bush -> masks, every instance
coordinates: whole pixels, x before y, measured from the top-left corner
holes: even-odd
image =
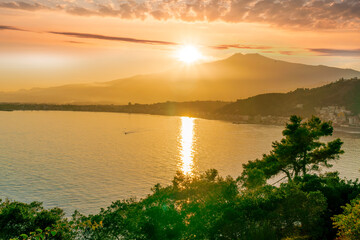
[[[342,239],[356,240],[360,239],[360,199],[353,199],[350,204],[347,204],[343,207],[344,211],[342,214],[337,215],[333,217],[334,222],[334,226],[338,229],[339,229],[338,236]]]

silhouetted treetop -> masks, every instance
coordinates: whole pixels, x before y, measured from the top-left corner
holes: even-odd
[[[330,161],[338,158],[343,152],[341,149],[343,143],[339,138],[326,143],[321,142],[320,138],[324,136],[331,136],[333,132],[333,128],[330,122],[323,122],[317,117],[313,117],[307,121],[302,121],[301,117],[295,116],[290,117],[290,122],[286,124],[285,130],[282,133],[284,137],[280,141],[276,141],[272,143],[273,150],[268,154],[264,154],[263,158],[243,164],[244,169],[241,178],[249,188],[255,185],[263,184],[267,178],[268,179],[280,173],[285,174],[289,182],[300,176],[304,176],[311,171],[318,170],[321,166],[326,167],[331,167]]]

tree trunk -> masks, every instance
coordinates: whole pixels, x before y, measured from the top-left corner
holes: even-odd
[[[282,170],[286,175],[288,177],[288,181],[291,182],[292,182],[292,179],[289,171],[282,169]]]
[[[307,152],[305,150],[304,154],[302,168],[303,176],[307,175],[306,174],[306,167],[307,159],[306,161],[307,156]]]

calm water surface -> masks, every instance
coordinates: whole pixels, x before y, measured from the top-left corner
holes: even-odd
[[[221,175],[237,177],[242,172],[242,164],[260,157],[271,149],[271,142],[280,139],[283,127],[273,126],[241,124],[237,125],[225,122],[190,118],[111,113],[61,112],[0,112],[0,198],[7,198],[24,202],[43,201],[46,208],[58,206],[64,209],[69,216],[76,208],[85,214],[98,212],[101,207],[105,207],[115,200],[131,197],[143,197],[150,193],[150,189],[155,183],[169,184],[177,170],[189,174],[213,168],[218,169]],[[343,177],[354,179],[359,176],[360,162],[360,134],[335,133],[333,137],[340,137],[344,142],[345,153],[332,169],[339,170]]]

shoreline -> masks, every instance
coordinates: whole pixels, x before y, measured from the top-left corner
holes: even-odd
[[[184,116],[197,118],[201,119],[222,121],[234,124],[258,124],[262,125],[283,126],[288,121],[289,117],[275,116],[249,116],[247,120],[243,119],[245,117],[241,115],[223,115],[206,112],[199,113],[183,114],[166,114],[161,112],[151,111],[127,111],[123,108],[129,107],[125,105],[68,105],[34,104],[16,104],[16,106],[20,106],[23,108],[0,108],[0,112],[27,111],[52,111],[75,112],[89,112],[112,113],[140,114],[159,116],[171,116],[182,117]],[[352,126],[334,126],[334,132],[342,132],[352,134],[360,134],[360,127]],[[107,108],[109,109],[102,109],[102,107]],[[11,105],[9,104],[3,104],[6,105]],[[118,107],[121,109],[116,109]]]

